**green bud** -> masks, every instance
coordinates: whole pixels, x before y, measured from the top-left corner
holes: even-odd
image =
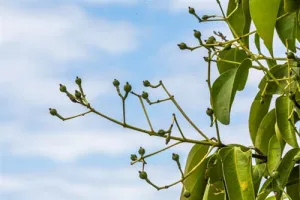
[[[131,157],[130,157],[132,161],[136,161],[137,159],[137,155],[135,154],[131,154]]]
[[[69,98],[72,102],[77,103],[76,99],[72,96],[69,96]]]
[[[158,135],[163,136],[166,134],[166,133],[167,132],[162,129],[161,128],[158,132]]]
[[[82,81],[80,77],[79,79],[78,75],[75,80],[75,83],[79,85],[81,85]]]
[[[208,62],[209,60],[209,58],[207,57],[203,57],[204,61]]]
[[[207,15],[203,15],[202,18],[204,20],[206,20],[210,17]]]
[[[214,44],[216,42],[216,38],[213,36],[211,36],[207,39],[206,44]]]
[[[124,86],[124,90],[127,94],[128,93],[130,92],[132,88],[130,84],[127,82],[126,83]]]
[[[145,80],[144,79],[143,84],[145,87],[149,87],[150,86],[150,82],[147,80]]]
[[[295,55],[293,54],[295,53],[289,52],[287,54],[287,58],[290,59],[296,59]]]
[[[177,46],[182,50],[183,50],[187,49],[187,45],[186,44],[182,42],[183,43],[178,44]]]
[[[145,149],[141,147],[140,147],[138,151],[138,152],[142,157],[145,153]]]
[[[174,153],[172,155],[172,159],[175,161],[179,161],[179,155]]]
[[[231,49],[231,44],[227,44],[224,48],[223,50],[227,50]]]
[[[116,88],[117,87],[120,85],[120,82],[116,79],[114,79],[113,84]]]
[[[56,109],[49,108],[50,113],[52,116],[56,116],[57,114],[57,113]]]
[[[77,98],[81,98],[81,93],[77,90],[75,90],[75,97]]]
[[[147,99],[149,95],[148,94],[148,93],[143,91],[142,96],[143,99]]]
[[[273,178],[277,178],[279,175],[278,171],[273,171],[271,175],[269,175]]]
[[[147,173],[144,171],[139,171],[139,177],[144,180],[145,179],[147,179]]]
[[[185,198],[189,198],[191,195],[189,191],[187,190],[184,191],[184,196]]]
[[[208,116],[212,116],[214,112],[213,111],[211,108],[207,108],[206,113]]]
[[[200,32],[196,30],[194,30],[194,37],[198,39],[202,38],[201,37],[201,32]]]
[[[66,86],[65,86],[61,84],[59,84],[60,86],[60,91],[63,92],[67,92]]]
[[[188,7],[188,10],[190,14],[195,14],[195,9],[191,7]]]

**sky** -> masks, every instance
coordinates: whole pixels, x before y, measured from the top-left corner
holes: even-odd
[[[208,89],[206,83],[206,64],[202,58],[208,54],[202,49],[191,52],[178,50],[177,43],[185,42],[189,45],[197,45],[197,41],[193,38],[193,29],[201,30],[204,39],[211,36],[214,30],[222,32],[230,38],[230,32],[222,22],[212,24],[206,23],[200,24],[187,11],[188,6],[194,7],[200,16],[207,14],[220,14],[216,2],[208,0],[24,0],[0,0],[0,101],[1,105],[0,120],[0,198],[7,200],[75,200],[90,199],[131,200],[178,199],[181,191],[181,184],[167,190],[157,191],[138,177],[139,165],[130,166],[130,154],[136,153],[141,145],[149,153],[165,147],[164,140],[126,129],[93,114],[67,121],[62,121],[50,115],[48,108],[55,108],[62,116],[67,117],[84,112],[84,108],[71,102],[59,90],[59,83],[65,84],[70,92],[76,89],[75,76],[81,77],[87,98],[94,108],[118,120],[122,120],[122,103],[112,83],[115,78],[120,81],[122,87],[128,81],[136,93],[148,92],[151,100],[167,98],[161,88],[155,89],[144,88],[141,81],[148,80],[155,85],[160,79],[197,126],[210,137],[216,136],[214,129],[209,127],[210,121],[205,112],[209,104]],[[221,136],[224,143],[241,143],[245,145],[251,145],[248,129],[248,113],[253,99],[258,90],[257,84],[263,74],[251,69],[245,90],[237,94],[232,110],[230,126],[220,126]],[[192,145],[183,144],[149,159],[146,168],[150,180],[161,186],[174,182],[180,178],[180,174],[172,158],[172,153],[178,153],[183,165]],[[202,139],[200,135],[186,122],[170,101],[155,105],[146,106],[155,130],[168,128],[172,119],[172,113],[176,113],[179,122],[186,136],[195,139]],[[129,124],[148,129],[148,125],[138,100],[135,96],[130,95],[127,100],[127,119]],[[276,37],[275,43],[275,53],[282,53],[283,46]],[[217,76],[216,67],[213,65],[213,81]],[[227,1],[221,1],[225,9]],[[251,38],[251,47],[253,50],[253,38]],[[173,135],[179,135],[177,130]]]

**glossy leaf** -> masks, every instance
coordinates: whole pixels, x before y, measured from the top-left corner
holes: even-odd
[[[210,184],[212,184],[221,180],[222,180],[222,166],[220,158],[221,157],[217,154],[219,153],[215,153],[208,159],[207,166],[206,175],[209,180]]]
[[[243,50],[236,48],[232,48],[228,50],[224,50],[219,53],[219,55],[218,55],[220,59],[229,61],[238,62],[240,63],[241,62],[248,57],[247,56],[247,55],[244,50]],[[228,62],[218,61],[217,64],[218,69],[220,74],[221,74],[231,69],[236,68],[240,65],[239,64],[229,63]]]
[[[270,140],[269,142],[268,149],[268,160],[267,165],[268,171],[271,176],[272,172],[276,170],[280,162],[281,156],[281,151],[282,153],[280,142],[278,140],[276,135],[273,135]]]
[[[249,59],[245,59],[240,65],[237,69],[232,69],[220,75],[213,84],[212,89],[212,97],[213,103],[215,110],[216,118],[223,124],[229,124],[230,122],[230,113],[232,104],[236,93],[238,89],[242,89],[245,85],[247,78],[245,74],[248,74],[252,63]]]
[[[293,115],[291,115],[292,112],[293,114],[293,107],[294,105],[292,101],[286,96],[282,96],[277,98],[275,103],[276,109],[276,118],[279,130],[284,141],[293,147],[298,147],[297,141],[293,125],[291,124],[294,124]],[[289,121],[289,117],[292,122],[292,123]]]
[[[288,40],[288,46],[291,51],[296,52],[296,47],[295,43],[296,41],[296,37],[297,29],[296,31],[297,25],[297,13],[292,13],[276,21],[276,30],[278,34],[278,35],[282,42],[285,47],[286,45],[286,40]],[[278,17],[283,15],[287,12],[284,11],[284,4],[282,0],[279,10],[278,15]]]
[[[255,144],[255,140],[259,126],[261,122],[264,117],[268,112],[270,105],[272,97],[271,95],[266,95],[262,104],[261,101],[261,91],[259,91],[254,100],[251,106],[250,111],[248,123],[249,125],[249,130],[251,138],[253,144]]]
[[[300,153],[300,149],[298,148],[294,148],[287,152],[281,161],[279,166],[277,170],[279,174],[279,177],[277,178],[278,182],[282,188],[284,188],[288,182],[289,177],[292,170],[295,164],[295,162],[294,157],[298,154]],[[280,191],[279,196],[281,196],[281,192]]]
[[[281,151],[281,155],[283,151],[286,143],[282,138],[280,131],[278,127],[277,121],[275,124],[275,131],[278,142],[279,140]]]
[[[218,182],[213,183],[213,185],[208,184],[206,188],[205,194],[204,195],[203,200],[226,200],[226,198],[224,186],[222,181],[218,181]]]
[[[295,11],[299,10],[300,6],[299,0],[285,0],[283,1],[284,3],[284,8],[285,12],[290,12],[288,13],[297,12]]]
[[[254,39],[256,48],[257,48],[258,53],[261,53],[260,40],[260,38],[258,34],[256,32],[255,34],[255,38]]]
[[[236,0],[229,0],[228,5],[227,11],[227,15],[228,17],[231,12],[232,14],[228,19],[228,21],[232,29],[233,29],[232,32],[235,38],[236,37],[241,36],[249,32],[251,20],[249,6],[249,0],[242,0],[242,2],[239,6],[236,2]],[[242,38],[243,43],[248,47],[249,45],[249,37],[244,37],[246,38]]]
[[[289,177],[288,182],[286,189],[288,195],[293,199],[300,199],[300,167],[299,165],[293,168]]]
[[[274,30],[277,17],[277,15],[281,0],[263,0],[265,1],[257,0],[250,0],[250,13],[255,26],[259,35],[263,40],[265,45],[269,51],[272,56],[273,54],[273,42]]]
[[[259,189],[260,184],[265,171],[266,171],[266,163],[261,163],[263,164],[259,164],[252,167],[253,181],[254,186],[255,194],[256,195]]]
[[[261,122],[261,123],[258,129],[256,138],[255,143],[255,147],[259,149],[264,155],[268,155],[268,147],[269,141],[273,135],[276,135],[275,131],[275,127],[276,119],[275,109],[273,109],[268,113],[267,113]]]
[[[224,155],[220,154],[222,159],[223,167],[223,174],[227,192],[229,199],[245,199],[250,200],[255,199],[255,193],[252,178],[252,172],[251,165],[252,155],[251,151],[243,152],[239,147],[233,147]]]
[[[187,190],[190,191],[191,195],[188,199],[190,200],[197,200],[202,199],[204,194],[207,183],[207,179],[205,177],[205,171],[207,164],[207,159],[205,159],[201,164],[188,178],[184,180],[184,184]],[[208,151],[209,147],[210,146],[197,144],[192,147],[192,148],[189,153],[186,164],[184,174],[186,174],[190,172],[204,157]],[[185,200],[187,199],[183,195],[184,190],[182,189],[180,200]]]

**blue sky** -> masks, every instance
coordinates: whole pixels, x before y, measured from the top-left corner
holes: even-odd
[[[70,102],[58,89],[59,83],[65,84],[69,90],[74,91],[76,87],[74,80],[76,76],[80,76],[89,101],[98,110],[121,121],[121,102],[112,84],[113,79],[117,78],[123,84],[127,81],[131,83],[135,92],[140,93],[144,90],[148,91],[151,99],[166,98],[161,89],[151,90],[142,86],[142,81],[147,79],[154,83],[163,80],[168,89],[198,126],[211,137],[215,135],[205,111],[209,104],[208,90],[206,84],[206,65],[202,57],[207,55],[203,49],[192,52],[180,51],[176,44],[183,41],[189,44],[196,44],[193,35],[193,29],[200,30],[204,38],[209,37],[214,30],[223,32],[230,37],[230,33],[222,23],[208,24],[199,24],[187,11],[187,6],[193,6],[201,14],[219,14],[215,1],[207,0],[142,0],[1,0],[0,13],[0,64],[1,68],[0,81],[0,102],[2,106],[0,116],[0,198],[7,200],[68,200],[95,199],[128,200],[178,199],[181,189],[180,185],[165,191],[158,192],[137,177],[141,166],[130,166],[130,154],[135,153],[141,145],[149,152],[165,147],[163,140],[125,129],[95,115],[91,115],[64,122],[48,114],[48,107],[56,108],[60,114],[66,117],[82,113],[85,109]],[[250,146],[250,139],[248,135],[248,112],[253,98],[257,91],[257,83],[262,76],[261,72],[251,71],[245,91],[237,95],[232,111],[231,126],[221,126],[222,139],[227,143],[241,143]],[[171,159],[171,154],[175,152],[180,154],[183,164],[191,145],[182,145],[149,160],[146,170],[151,180],[160,185],[165,185],[181,178],[176,165]],[[172,113],[175,112],[186,136],[196,139],[202,139],[184,120],[169,101],[161,104],[147,107],[155,129],[168,128],[171,122]],[[148,129],[138,98],[130,95],[127,104],[128,123]],[[276,52],[280,52],[283,46],[276,40],[275,44]],[[214,67],[214,79],[217,74]],[[225,6],[227,1],[221,1]]]

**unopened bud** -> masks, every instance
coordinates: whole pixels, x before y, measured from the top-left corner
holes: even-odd
[[[142,96],[143,99],[147,99],[149,95],[148,94],[148,93],[143,91]]]
[[[183,43],[178,44],[177,46],[182,50],[183,50],[187,49],[187,45],[186,44],[182,42]]]
[[[128,93],[131,91],[132,87],[127,81],[126,84],[124,86],[124,90],[127,94]]]
[[[140,147],[138,151],[138,152],[142,157],[145,153],[145,149],[141,147]]]
[[[75,83],[79,85],[81,85],[82,81],[80,77],[79,79],[78,75],[75,80]]]
[[[66,86],[62,85],[63,84],[59,84],[60,86],[60,88],[59,88],[61,92],[67,92]]]
[[[178,161],[179,159],[179,155],[174,153],[172,154],[172,158],[174,161]]]
[[[120,82],[116,79],[114,79],[113,84],[116,88],[117,87],[120,85]]]
[[[136,161],[137,159],[137,155],[135,154],[131,154],[131,157],[130,157],[132,161]]]
[[[139,177],[144,180],[145,179],[147,179],[147,173],[144,171],[139,171]]]
[[[49,108],[50,113],[52,116],[56,116],[57,114],[57,113],[56,109]]]

